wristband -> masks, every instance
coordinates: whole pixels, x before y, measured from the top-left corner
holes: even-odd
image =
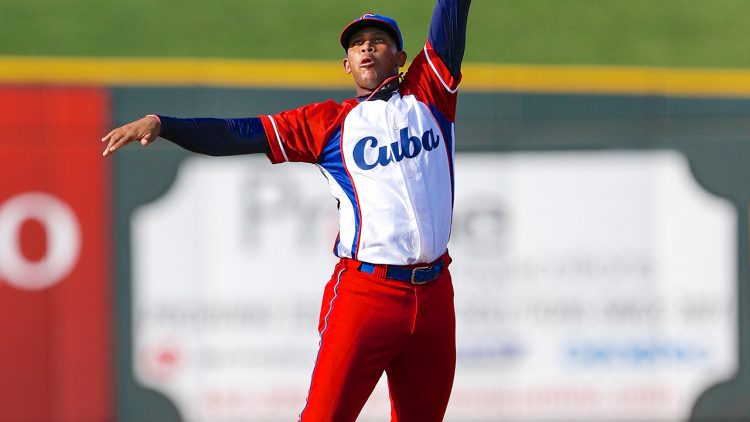
[[[144,117],[152,117],[156,119],[159,123],[160,124],[161,124],[161,120],[159,116],[155,114],[149,114]]]

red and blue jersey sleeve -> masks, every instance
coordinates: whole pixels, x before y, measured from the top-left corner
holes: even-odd
[[[345,112],[345,107],[330,100],[325,102],[312,104],[273,115],[260,116],[268,142],[270,150],[267,154],[272,163],[293,162],[300,162],[315,163],[331,135],[344,118]]]
[[[418,100],[436,108],[447,118],[452,122],[455,121],[455,115],[457,92],[461,77],[460,73],[456,76],[452,75],[440,57],[432,47],[428,41],[422,50],[413,61],[404,79],[402,91],[403,95],[414,94]]]

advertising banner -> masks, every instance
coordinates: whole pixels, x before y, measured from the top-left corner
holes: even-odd
[[[729,202],[705,191],[694,179],[685,156],[672,151],[618,152],[573,152],[460,154],[457,158],[454,223],[449,247],[456,295],[458,358],[456,381],[446,421],[551,420],[616,421],[685,421],[697,396],[707,387],[730,376],[738,367],[736,319],[736,212]],[[322,291],[336,261],[330,251],[337,232],[335,202],[329,196],[324,178],[311,166],[289,164],[273,167],[263,157],[215,158],[192,157],[184,161],[169,192],[132,214],[134,369],[138,381],[167,395],[189,421],[294,420],[304,405],[318,343],[316,331]],[[390,406],[383,379],[359,419],[364,421],[387,420]]]
[[[112,419],[112,379],[111,316],[109,276],[109,207],[108,195],[109,175],[97,142],[108,123],[109,101],[105,90],[92,88],[0,87],[0,272],[0,421],[108,421]]]

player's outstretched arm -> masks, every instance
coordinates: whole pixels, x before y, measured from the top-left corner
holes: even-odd
[[[116,150],[133,141],[139,141],[144,147],[153,141],[160,135],[161,125],[159,119],[150,115],[112,130],[100,140],[107,143],[107,145],[103,152],[103,156],[109,155]]]
[[[219,119],[215,118],[178,118],[166,116],[149,115],[144,118],[113,130],[101,140],[109,143],[104,152],[105,156],[118,149],[130,142],[138,140],[143,146],[147,145],[158,137],[166,139],[190,151],[207,155],[218,156],[265,153],[270,150],[261,119],[256,117],[252,118]]]

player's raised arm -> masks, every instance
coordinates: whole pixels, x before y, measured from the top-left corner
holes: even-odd
[[[257,153],[264,153],[268,151],[268,143],[261,120],[257,118],[228,119],[200,118],[183,119],[165,116],[149,115],[143,118],[113,130],[101,140],[108,143],[103,154],[105,156],[127,144],[134,141],[139,141],[145,146],[152,142],[159,136],[193,152],[215,156],[235,155]]]
[[[466,29],[468,13],[471,0],[438,0],[434,9],[429,32],[428,40],[432,47],[440,57],[454,78],[458,78],[464,53],[466,38]]]

